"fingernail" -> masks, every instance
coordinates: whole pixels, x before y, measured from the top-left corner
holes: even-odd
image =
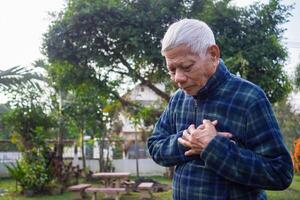
[[[203,118],[203,123],[208,123],[212,121],[205,119],[204,120]]]

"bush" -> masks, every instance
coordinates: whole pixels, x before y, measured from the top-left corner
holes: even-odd
[[[51,179],[48,174],[49,174],[48,169],[46,164],[46,160],[42,157],[37,157],[37,159],[33,160],[25,160],[25,159],[16,162],[16,165],[6,165],[7,168],[11,175],[17,182],[20,186],[23,192],[27,190],[30,190],[36,193],[42,192],[45,187],[50,181]]]

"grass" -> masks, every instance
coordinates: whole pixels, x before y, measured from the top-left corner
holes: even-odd
[[[5,196],[0,196],[0,200],[36,200],[40,199],[47,200],[62,200],[71,199],[74,197],[74,193],[66,192],[62,195],[58,195],[52,196],[49,195],[32,197],[31,198],[22,196],[17,192],[16,191],[15,185],[15,181],[11,179],[0,179],[0,188],[8,190],[8,191]],[[283,200],[281,199],[290,200],[299,200],[300,194],[300,177],[299,175],[294,177],[293,182],[289,188],[283,191],[267,191],[268,199],[273,200]],[[171,189],[170,191],[164,192],[154,193],[154,195],[155,199],[160,200],[171,200]],[[139,193],[133,192],[131,193],[122,195],[121,200],[138,200],[139,198]],[[163,177],[153,176],[155,177],[150,177],[161,183],[168,184],[172,182],[168,179]]]
[[[290,187],[287,189],[283,191],[267,191],[268,199],[273,200],[283,200],[281,199],[288,200],[299,200],[300,196],[300,176],[295,175],[292,183]]]

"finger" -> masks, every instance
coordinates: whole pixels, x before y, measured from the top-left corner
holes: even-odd
[[[206,125],[202,124],[198,126],[197,129],[203,129],[206,127],[204,126]],[[219,121],[215,120],[210,123],[215,126],[216,126],[218,122]],[[209,120],[208,119],[208,121],[209,121]]]
[[[183,132],[183,134],[185,134],[189,135],[190,134],[188,130],[189,129],[185,129]]]
[[[192,154],[192,150],[189,150],[185,152],[184,155],[187,156],[191,156]]]
[[[196,129],[194,124],[191,124],[188,128],[187,130],[190,134],[194,132]]]
[[[189,143],[188,141],[181,138],[177,138],[179,139],[177,141],[182,145],[186,147],[192,148],[191,147],[190,141]]]
[[[219,120],[215,120],[211,122],[213,123],[212,124],[215,126],[217,125],[218,121]]]
[[[193,149],[203,149],[204,147],[204,143],[202,142],[197,143],[199,144],[191,144],[190,148]]]
[[[189,140],[190,139],[189,135],[190,136],[189,132],[186,130],[184,130],[182,136],[183,139]]]
[[[203,124],[205,125],[208,124],[206,125],[211,125],[213,123],[209,120],[205,119],[203,119]]]
[[[233,137],[233,135],[231,133],[227,132],[217,132],[217,134],[224,137],[229,138]]]
[[[208,133],[202,132],[204,133],[196,134],[198,135],[192,134],[191,136],[191,140],[189,141],[191,145],[191,148],[195,149],[202,148],[204,146],[205,142],[204,142],[206,137],[208,137]]]
[[[217,132],[216,128],[213,123],[209,120],[204,119],[203,122],[203,123],[205,127],[204,131],[205,130],[212,135],[216,136],[217,134]]]
[[[197,129],[204,129],[206,127],[202,124],[198,126]]]
[[[185,152],[185,156],[199,155],[201,153],[196,151],[192,149],[190,150],[189,150]]]

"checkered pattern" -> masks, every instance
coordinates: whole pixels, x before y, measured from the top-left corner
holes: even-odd
[[[269,102],[263,91],[257,86],[245,80],[230,74],[222,60],[216,72],[209,80],[205,87],[201,89],[196,97],[190,96],[179,90],[174,95],[156,125],[153,133],[148,140],[149,151],[154,161],[163,166],[176,166],[173,182],[173,200],[197,200],[201,199],[210,200],[233,199],[267,199],[263,189],[271,189],[278,190],[286,188],[291,183],[293,175],[292,162],[289,154],[285,146],[276,120]],[[203,119],[218,120],[217,131],[226,131],[233,134],[235,143],[224,137],[216,136],[200,155],[189,157],[184,156],[184,152],[188,150],[177,142],[177,138],[181,136],[183,131],[191,124],[199,125]]]

